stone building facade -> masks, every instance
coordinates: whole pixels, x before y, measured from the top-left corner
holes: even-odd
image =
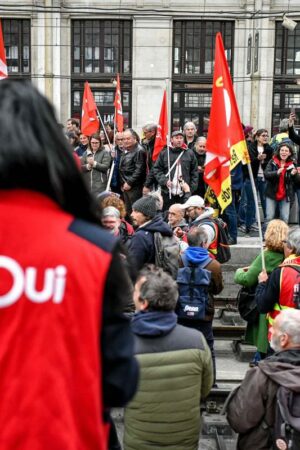
[[[211,97],[215,35],[219,30],[222,34],[242,121],[257,128],[265,127],[275,131],[281,118],[287,116],[291,108],[300,106],[300,24],[292,31],[282,27],[283,14],[296,21],[300,19],[299,0],[183,0],[56,0],[1,0],[0,9],[10,76],[17,78],[29,78],[54,103],[59,120],[64,123],[69,116],[80,116],[82,94],[84,81],[88,80],[94,92],[99,109],[105,120],[111,120],[114,112],[113,103],[116,73],[120,73],[125,122],[139,131],[144,123],[158,120],[163,91],[167,88],[171,127],[178,128],[187,120],[194,120],[201,135],[207,130]]]

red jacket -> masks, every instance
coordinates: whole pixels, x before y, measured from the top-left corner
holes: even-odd
[[[102,382],[103,372],[101,362],[101,324],[104,290],[115,244],[114,238],[91,224],[78,220],[60,209],[54,202],[44,195],[28,191],[0,191],[0,328],[1,336],[0,359],[0,450],[105,450],[107,446],[107,426],[102,419],[104,410]],[[84,237],[85,232],[89,233],[89,237]]]

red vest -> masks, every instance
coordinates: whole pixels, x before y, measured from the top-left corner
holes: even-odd
[[[280,266],[281,267],[280,280],[280,293],[278,303],[274,304],[274,309],[267,316],[268,324],[269,326],[268,339],[271,340],[271,334],[270,330],[276,317],[282,310],[295,307],[293,300],[294,289],[294,285],[299,282],[299,272],[292,268],[293,265],[298,266],[300,265],[300,257],[293,257],[289,256]]]
[[[103,422],[101,347],[101,328],[103,293],[111,258],[108,242],[112,239],[98,228],[82,221],[74,221],[73,217],[60,209],[54,202],[44,195],[28,191],[0,191],[0,331],[1,335],[0,358],[0,450],[107,450],[107,427]],[[84,224],[91,227],[98,237],[98,242],[94,243],[80,236],[79,230]],[[101,249],[101,235],[106,242]],[[78,222],[82,225],[71,228],[73,224]]]

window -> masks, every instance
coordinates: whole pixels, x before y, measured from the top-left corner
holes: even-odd
[[[120,73],[123,112],[124,118],[124,127],[131,126],[130,108],[131,104],[131,85],[132,26],[132,22],[127,20],[72,20],[72,62],[71,87],[72,91],[71,100],[71,116],[80,118],[81,112],[81,105],[85,80],[89,81],[97,105],[102,118],[104,122],[113,121],[114,111],[114,104],[115,88],[114,83],[117,73]]]
[[[131,39],[132,29],[130,21],[104,20],[74,20],[72,23],[72,72],[75,74],[105,74],[109,75],[118,73],[125,74],[131,73]]]
[[[250,34],[248,38],[247,51],[247,72],[246,70],[247,75],[250,75],[251,73],[251,69],[252,51],[252,37]]]
[[[215,37],[217,32],[221,32],[226,50],[226,54],[230,69],[232,68],[233,29],[234,25],[233,22],[205,21],[174,21],[173,65],[173,74],[188,75],[213,75],[213,69],[214,57]]]
[[[174,21],[173,42],[173,68],[172,99],[172,128],[177,129],[182,128],[185,122],[190,121],[194,122],[198,130],[199,135],[207,133],[211,101],[215,43],[215,39],[217,32],[221,32],[223,39],[226,55],[230,71],[232,71],[233,63],[234,27],[234,22],[228,21]]]
[[[90,84],[94,97],[96,103],[104,123],[113,121],[115,109],[114,105],[115,89],[114,85],[111,83],[95,83],[91,82]],[[71,109],[72,113],[72,117],[81,118],[82,99],[84,87],[84,82],[72,82],[72,105]],[[131,83],[123,82],[121,88],[124,123],[124,128],[129,127],[131,122],[130,112],[131,108]]]
[[[29,77],[31,69],[30,66],[30,20],[16,19],[2,19],[2,23],[4,42],[9,76],[20,76],[24,77],[24,75]]]
[[[292,32],[282,26],[282,21],[276,23],[275,34],[275,51],[274,74],[273,101],[272,134],[278,132],[279,123],[282,118],[289,116],[291,108],[295,108],[299,120],[300,116],[300,30],[299,24]],[[295,125],[299,128],[299,122]]]

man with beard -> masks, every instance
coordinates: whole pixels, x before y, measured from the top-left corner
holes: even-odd
[[[189,149],[184,142],[184,134],[180,131],[173,131],[171,139],[171,145],[168,150],[167,146],[161,151],[153,169],[153,172],[161,188],[161,191],[164,202],[164,209],[167,210],[173,203],[183,203],[186,199],[185,193],[187,184],[188,190],[192,193],[198,188],[198,173],[197,160],[193,150]]]
[[[284,439],[274,439],[272,430],[275,425],[275,419],[277,392],[281,386],[287,388],[295,394],[300,394],[300,311],[295,309],[288,309],[281,312],[273,322],[271,344],[276,353],[270,357],[260,362],[257,367],[251,368],[247,373],[241,385],[232,393],[227,405],[227,419],[232,428],[239,434],[237,448],[239,450],[260,450],[298,448],[300,446],[288,446]]]

